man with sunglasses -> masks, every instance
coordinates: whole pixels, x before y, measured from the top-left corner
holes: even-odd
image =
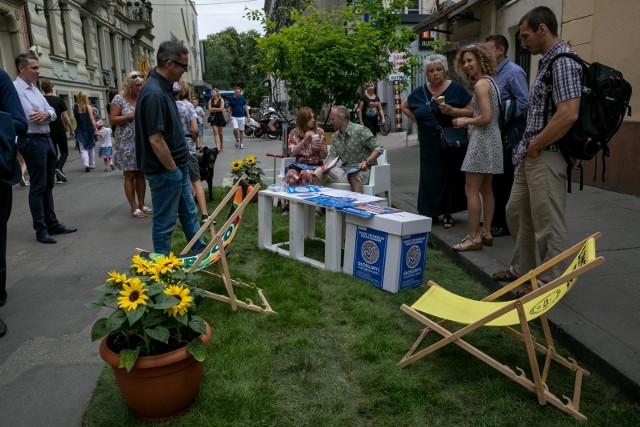
[[[154,252],[168,255],[171,250],[171,242],[172,234],[176,227],[176,216],[178,212],[182,227],[188,241],[195,235],[199,228],[196,205],[189,189],[190,182],[188,164],[189,154],[175,101],[173,97],[172,84],[178,81],[189,68],[188,61],[188,48],[176,41],[166,41],[161,43],[157,52],[157,67],[150,73],[146,83],[138,95],[135,116],[135,136],[138,167],[144,172],[145,177],[149,182],[154,210],[152,233]],[[195,245],[194,250],[202,249],[206,244],[201,240]]]

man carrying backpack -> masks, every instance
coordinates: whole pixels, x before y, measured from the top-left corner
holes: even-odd
[[[541,6],[533,9],[520,19],[519,25],[522,46],[530,50],[533,55],[542,54],[537,73],[530,95],[526,129],[515,156],[516,168],[513,186],[507,208],[507,221],[515,246],[509,269],[495,273],[494,280],[511,281],[537,266],[536,253],[543,263],[562,251],[567,232],[565,213],[566,201],[565,182],[567,178],[567,163],[556,142],[566,134],[578,117],[580,105],[582,66],[574,60],[564,57],[554,61],[551,68],[554,75],[551,98],[555,108],[544,108],[548,90],[542,80],[552,58],[560,53],[572,51],[559,39],[557,18],[549,8]],[[558,265],[546,271],[541,280],[546,282],[561,274],[562,265]]]
[[[513,153],[521,140],[526,124],[526,113],[528,106],[529,93],[526,74],[522,68],[513,62],[506,56],[509,46],[507,39],[501,35],[491,35],[486,38],[486,44],[496,63],[496,74],[494,78],[500,92],[502,123],[501,129],[503,144],[504,173],[493,176],[492,182],[495,205],[494,215],[492,220],[491,235],[495,237],[510,235],[506,219],[506,207],[510,194],[514,176]]]

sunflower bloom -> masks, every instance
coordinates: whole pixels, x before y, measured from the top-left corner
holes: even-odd
[[[123,289],[119,293],[121,296],[117,298],[118,300],[118,306],[125,311],[131,311],[137,309],[138,305],[146,305],[149,298],[146,294],[147,289],[146,289],[144,284],[137,278],[130,278],[123,285]]]
[[[232,162],[231,165],[232,172],[239,172],[242,166],[243,166],[243,162],[240,160],[236,160]]]
[[[138,274],[147,275],[149,272],[150,268],[152,264],[149,260],[143,258],[138,255],[137,255],[132,258],[134,264],[130,267]]]
[[[256,163],[256,159],[254,155],[248,155],[247,157],[246,155],[245,161],[249,166],[253,165]]]
[[[121,274],[114,271],[112,271],[108,273],[109,277],[107,280],[108,283],[112,283],[116,285],[121,285],[127,282],[127,277],[125,274]]]
[[[155,260],[154,270],[160,275],[165,275],[163,274],[171,273],[173,269],[172,267],[172,263],[169,258],[163,256]]]
[[[173,252],[170,252],[170,253],[166,258],[168,261],[167,265],[173,270],[174,270],[180,267],[184,266],[183,260],[179,258],[175,256],[174,256]]]
[[[163,283],[163,281],[161,275],[158,271],[155,265],[153,265],[149,268],[148,273],[148,275],[152,281],[156,282],[157,283]]]
[[[165,288],[163,292],[168,295],[176,298],[180,302],[174,306],[164,310],[164,312],[174,317],[178,315],[182,316],[186,313],[191,304],[193,297],[189,295],[191,291],[183,286],[171,285]]]

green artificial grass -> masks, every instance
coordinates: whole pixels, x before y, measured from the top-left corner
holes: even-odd
[[[426,289],[426,285],[396,294],[390,294],[347,275],[322,271],[257,247],[257,205],[251,204],[247,209],[238,233],[230,248],[230,268],[232,277],[259,285],[277,314],[267,315],[240,309],[233,313],[229,305],[211,300],[198,301],[199,314],[212,325],[213,335],[208,351],[200,393],[186,416],[162,424],[169,426],[571,426],[582,424],[550,405],[539,406],[535,396],[455,345],[450,345],[404,369],[395,366],[417,338],[422,325],[400,311],[401,303],[412,304]],[[593,426],[640,426],[640,412],[592,371],[592,375],[584,379],[581,409]],[[111,368],[104,369],[83,420],[83,426],[144,426],[135,416],[120,395]],[[425,280],[432,280],[459,294],[474,298],[486,296],[489,292],[438,251],[430,247],[427,254]],[[469,341],[512,368],[529,366],[523,345],[498,330],[485,328],[468,336]],[[572,393],[573,377],[565,368],[553,368],[550,375],[551,391],[559,395]],[[287,237],[287,220],[274,210],[274,241],[285,241]],[[238,297],[260,301],[253,290],[238,289]],[[308,256],[322,257],[323,245],[311,244]],[[222,286],[201,280],[202,287],[222,292]],[[174,250],[184,247],[185,240],[175,237]],[[216,189],[216,201],[223,197],[223,190]],[[559,348],[561,355],[576,357]],[[323,235],[322,225],[318,225],[317,235]]]

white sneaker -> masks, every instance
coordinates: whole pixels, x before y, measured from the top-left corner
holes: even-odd
[[[242,144],[240,144],[240,149],[244,149],[244,145]]]

